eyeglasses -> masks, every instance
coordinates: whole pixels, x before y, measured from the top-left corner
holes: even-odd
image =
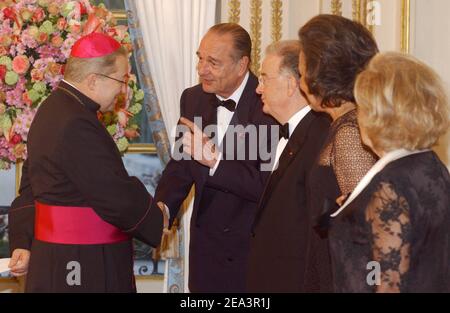
[[[271,77],[260,75],[258,78],[259,84],[263,87],[268,80],[276,79],[280,77],[280,75],[279,75],[275,77]]]
[[[280,74],[274,77],[270,77],[261,75],[258,77],[259,84],[262,86],[264,86],[267,81],[270,80],[279,78],[280,76],[284,76],[284,73],[280,73]],[[299,82],[301,76],[298,79]]]
[[[125,79],[127,80],[123,81],[109,76],[99,73],[94,73],[97,75],[105,77],[118,82],[123,84],[128,85],[128,75],[125,76]]]

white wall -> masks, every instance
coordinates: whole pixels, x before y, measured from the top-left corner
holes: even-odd
[[[450,0],[411,0],[411,21],[410,52],[433,67],[442,77],[450,93],[450,64],[448,60],[450,53],[450,20],[447,16],[450,12]],[[381,51],[401,51],[401,34],[402,0],[377,0],[381,12],[380,25],[374,26],[373,32]],[[283,39],[296,39],[299,28],[303,25],[312,17],[321,13],[331,13],[331,0],[283,0]],[[264,55],[264,48],[271,43],[271,0],[262,0],[262,30],[261,59]],[[450,167],[450,134],[448,134],[436,150],[443,161]],[[241,0],[241,25],[250,31],[250,15],[251,0]],[[342,0],[342,12],[345,17],[352,18],[352,0]],[[228,0],[223,0],[221,18],[223,22],[228,21]]]
[[[283,0],[283,22],[282,26],[283,32],[283,39],[296,39],[299,28],[315,15],[322,13],[331,13],[331,0]],[[400,50],[400,33],[401,24],[400,20],[401,12],[401,0],[378,0],[381,10],[381,24],[374,27],[374,33],[381,50]],[[266,46],[271,43],[270,31],[271,27],[271,0],[262,0],[262,42],[261,46],[263,51]],[[241,0],[241,5],[240,24],[250,32],[251,0]],[[352,0],[342,0],[342,12],[345,17],[352,18]],[[228,21],[228,12],[229,8],[227,0],[223,0],[221,18],[222,22]]]
[[[435,69],[442,78],[447,88],[447,92],[450,96],[450,64],[448,60],[450,53],[450,20],[448,16],[450,13],[450,1],[446,0],[411,0],[411,31],[410,52],[417,57]],[[447,165],[450,170],[450,133],[441,140],[440,145],[435,149],[441,158]]]

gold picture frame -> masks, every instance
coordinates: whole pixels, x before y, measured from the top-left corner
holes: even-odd
[[[401,0],[401,8],[402,6],[401,13],[401,51],[404,53],[409,53],[410,51],[410,40],[411,18],[411,1],[409,0]]]
[[[130,144],[130,145],[125,153],[142,154],[157,154],[157,150],[155,144]],[[118,10],[114,10],[112,11],[114,18],[118,21],[123,20],[127,21],[128,19],[127,13],[126,11]]]

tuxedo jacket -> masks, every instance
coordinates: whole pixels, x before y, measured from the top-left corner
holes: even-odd
[[[252,229],[247,279],[247,292],[304,292],[304,285],[305,267],[310,220],[307,203],[306,180],[309,172],[319,153],[324,140],[327,134],[330,122],[327,116],[311,111],[303,118],[294,131],[280,157],[278,167],[269,178],[260,202]]]
[[[251,153],[245,153],[244,159],[236,159],[239,150],[249,152],[257,147],[250,145],[250,134],[242,131],[235,135],[227,131],[223,140],[223,155],[218,167],[213,176],[210,176],[210,169],[194,160],[176,160],[172,158],[164,170],[155,193],[155,201],[163,201],[169,208],[172,221],[177,214],[182,203],[188,195],[193,185],[195,186],[195,195],[190,228],[189,269],[189,287],[191,292],[244,292],[249,246],[250,231],[256,213],[257,205],[270,172],[262,171],[260,167],[264,161],[261,157],[251,158]],[[276,123],[272,118],[262,112],[261,98],[256,94],[257,78],[251,73],[229,126],[241,125],[245,127],[253,125],[257,125],[259,143],[265,142],[270,147],[270,136],[258,129],[259,125],[272,125]],[[195,117],[202,118],[202,129],[217,123],[217,96],[204,92],[200,84],[184,91],[181,97],[181,116],[193,121]],[[230,141],[233,145],[230,149]]]

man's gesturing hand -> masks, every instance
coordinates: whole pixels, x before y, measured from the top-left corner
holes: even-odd
[[[201,164],[206,166],[210,168],[214,167],[218,159],[219,155],[212,140],[205,134],[191,121],[183,117],[180,120],[181,123],[189,128],[190,132],[184,132],[182,143],[183,143],[183,151],[191,156],[195,160]]]

